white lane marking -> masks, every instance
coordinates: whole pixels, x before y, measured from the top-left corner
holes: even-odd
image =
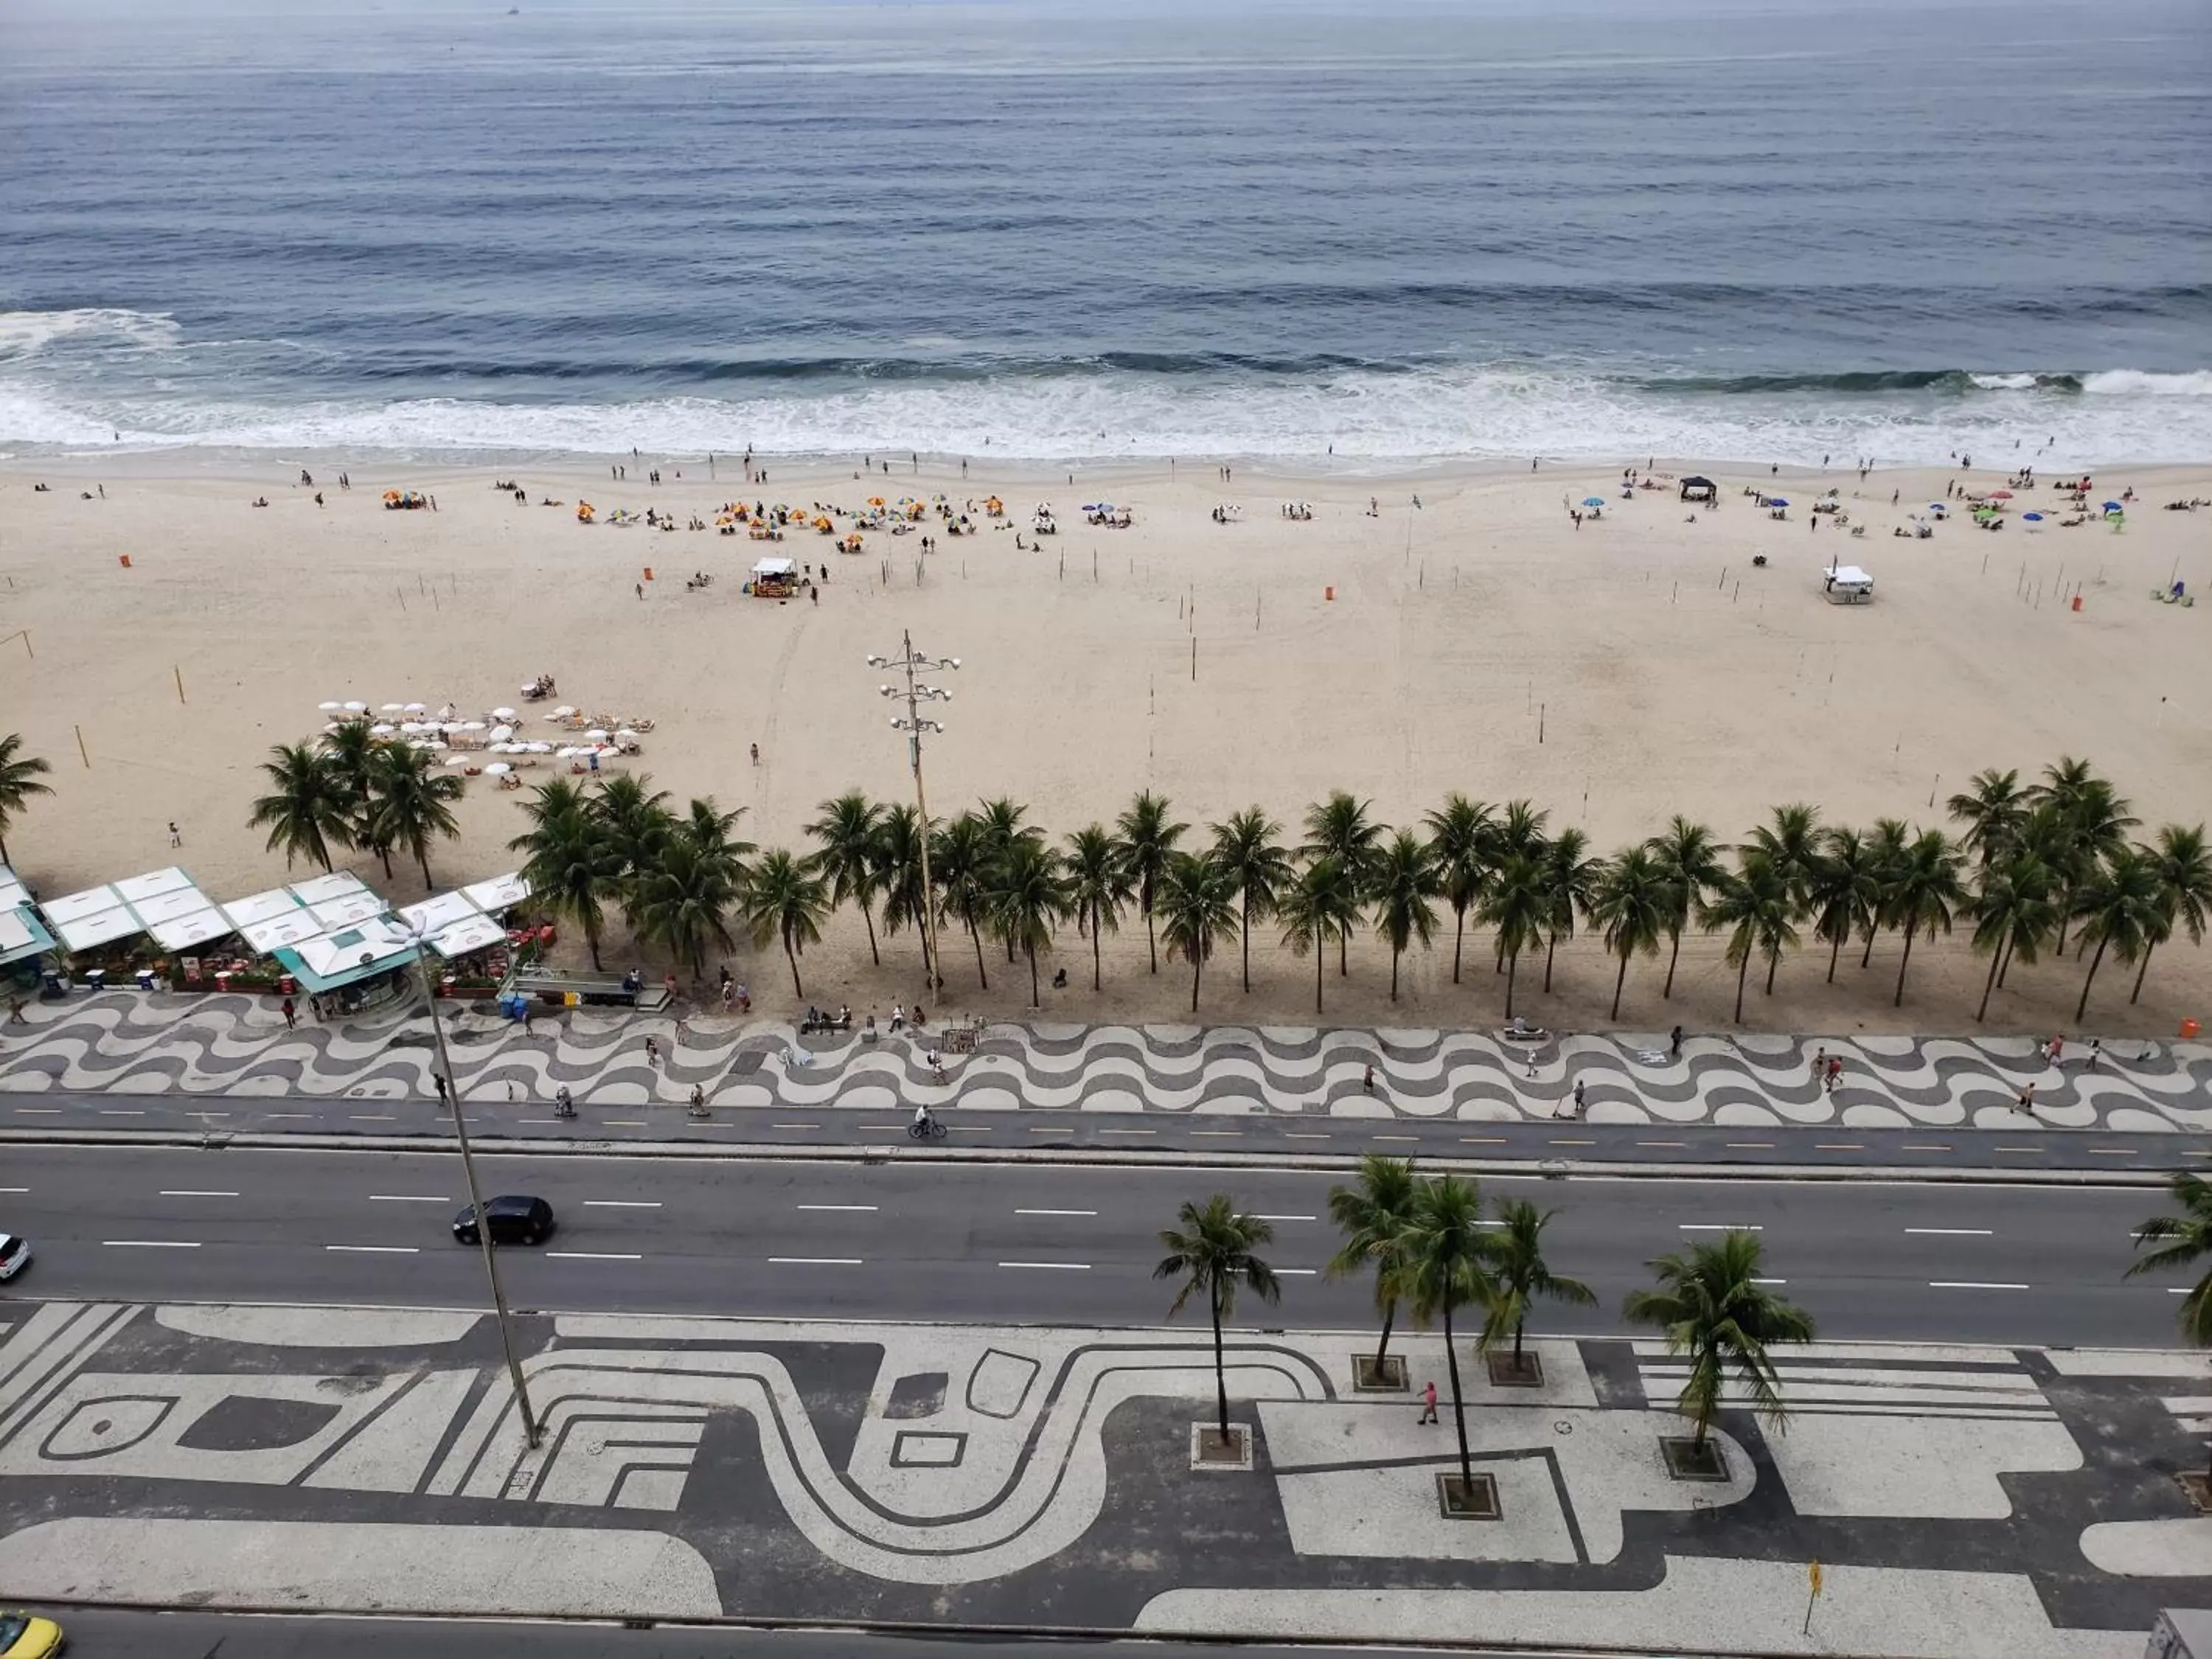
[[[873,1205],[853,1204],[799,1204],[794,1207],[800,1212],[876,1212],[880,1206]]]
[[[5,1187],[0,1188],[0,1194],[27,1194],[30,1189],[23,1187]]]
[[[1418,1141],[1419,1137],[1407,1135],[1383,1134],[1376,1134],[1370,1138],[1378,1142],[1397,1142],[1413,1143]],[[1583,1142],[1571,1143],[1562,1142],[1554,1144],[1595,1144]]]
[[[371,1254],[419,1254],[419,1247],[378,1246],[340,1244],[327,1244],[324,1247],[327,1252]]]
[[[137,1109],[100,1109],[100,1115],[146,1115],[146,1111]]]
[[[604,1120],[604,1127],[646,1127],[646,1120]]]
[[[2167,1294],[2184,1296],[2190,1294],[2194,1287],[2185,1286],[2167,1287]]]
[[[1158,1133],[1156,1130],[1146,1128],[1102,1128],[1097,1132],[1102,1135],[1149,1136]]]
[[[1243,1132],[1234,1130],[1195,1130],[1188,1132],[1194,1138],[1241,1138]]]
[[[1762,1224],[1678,1224],[1678,1231],[1708,1231],[1760,1232],[1764,1231]]]
[[[1036,1261],[1000,1261],[995,1265],[1001,1269],[1086,1271],[1091,1270],[1091,1263]]]
[[[109,1240],[102,1240],[102,1245],[110,1248],[193,1249],[201,1248],[199,1242],[175,1241]]]
[[[1315,1214],[1260,1213],[1255,1218],[1270,1222],[1313,1222],[1317,1218]]]
[[[2022,1283],[1959,1281],[1929,1281],[1929,1288],[1940,1288],[1986,1291],[2027,1291],[2032,1288],[2029,1285]]]
[[[443,1204],[453,1202],[450,1199],[438,1195],[407,1194],[372,1194],[368,1195],[370,1201],[434,1203]]]
[[[1029,1132],[1035,1133],[1054,1134],[1060,1133],[1072,1134],[1076,1131],[1071,1127],[1047,1126],[1029,1126]]]
[[[819,1125],[813,1122],[776,1122],[770,1125],[771,1128],[781,1130],[810,1130],[817,1128]]]
[[[349,1115],[350,1121],[397,1121],[396,1116],[392,1115]]]
[[[835,1258],[772,1256],[767,1260],[773,1265],[818,1265],[857,1266],[864,1265],[863,1260],[859,1258]]]
[[[63,1109],[58,1108],[30,1107],[18,1107],[11,1109],[17,1115],[59,1115]]]
[[[1726,1149],[1754,1150],[1768,1150],[1772,1148],[1774,1143],[1724,1143]]]
[[[270,1121],[306,1120],[313,1115],[302,1113],[272,1113],[265,1115]]]
[[[657,1200],[583,1200],[584,1207],[653,1208],[663,1207],[663,1202]]]
[[[1903,1231],[1908,1236],[1993,1237],[1993,1230],[1973,1228],[1940,1228],[1907,1227]]]
[[[553,1118],[524,1118],[517,1121],[520,1123],[535,1125],[541,1124],[551,1124],[560,1121]]]
[[[216,1198],[236,1198],[241,1195],[239,1192],[211,1189],[161,1189],[157,1195],[163,1196]]]
[[[1018,1208],[1012,1212],[1018,1216],[1095,1218],[1099,1212],[1094,1210],[1082,1209]]]
[[[1278,1267],[1273,1270],[1278,1276],[1316,1276],[1319,1270],[1311,1268]]]
[[[1311,1132],[1285,1132],[1285,1139],[1322,1139],[1334,1138],[1332,1133]]]
[[[545,1255],[550,1258],[604,1261],[631,1261],[641,1260],[641,1255],[634,1253],[615,1253],[568,1251],[546,1251]]]
[[[1779,1286],[1786,1285],[1788,1282],[1787,1279],[1775,1278],[1754,1278],[1750,1281],[1755,1285]]]

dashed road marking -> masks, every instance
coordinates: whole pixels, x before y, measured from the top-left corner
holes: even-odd
[[[1993,1229],[1905,1227],[1903,1231],[1909,1236],[1976,1237],[1993,1237]]]
[[[644,1209],[656,1209],[664,1207],[662,1200],[583,1200],[584,1207],[605,1207]]]
[[[240,1192],[211,1189],[161,1189],[157,1195],[167,1197],[235,1198],[240,1196]]]
[[[836,1258],[773,1256],[768,1259],[772,1265],[814,1265],[856,1266],[865,1265],[860,1258]]]
[[[1033,1261],[1000,1261],[995,1265],[1002,1269],[1066,1271],[1089,1271],[1091,1266],[1087,1263]]]
[[[1081,1209],[1018,1208],[1012,1212],[1018,1216],[1084,1218],[1094,1218],[1099,1213],[1095,1210]]]
[[[200,1243],[196,1241],[153,1240],[101,1240],[103,1246],[110,1248],[185,1249],[201,1248]]]
[[[324,1247],[327,1252],[370,1254],[419,1254],[419,1247],[409,1246],[384,1246],[340,1244],[327,1244]]]
[[[1974,1291],[2027,1291],[2033,1288],[2026,1283],[1960,1281],[1929,1281],[1929,1288],[1959,1289]]]
[[[601,1261],[631,1261],[642,1260],[641,1254],[633,1253],[590,1252],[586,1251],[548,1251],[544,1253],[550,1258]]]

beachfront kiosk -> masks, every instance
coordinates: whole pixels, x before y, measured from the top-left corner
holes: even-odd
[[[754,565],[745,590],[756,598],[788,599],[797,592],[799,580],[797,563],[789,557],[763,557]]]
[[[1834,565],[1824,574],[1824,587],[1826,598],[1832,604],[1858,604],[1870,601],[1875,580],[1869,573],[1856,566]]]

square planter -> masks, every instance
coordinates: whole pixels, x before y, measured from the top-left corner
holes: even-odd
[[[2176,1479],[2199,1513],[2212,1514],[2212,1480],[2204,1470],[2179,1474]]]
[[[1398,1355],[1385,1355],[1378,1370],[1373,1353],[1354,1355],[1352,1361],[1353,1389],[1357,1393],[1405,1393],[1410,1387],[1405,1358]]]
[[[1253,1468],[1253,1431],[1249,1425],[1231,1423],[1227,1443],[1223,1443],[1215,1423],[1194,1423],[1190,1425],[1190,1467],[1194,1471],[1248,1472]]]
[[[1489,1380],[1493,1387],[1540,1389],[1544,1383],[1544,1371],[1540,1355],[1532,1350],[1524,1350],[1517,1366],[1511,1352],[1491,1352],[1485,1356]]]
[[[1493,1521],[1502,1517],[1502,1509],[1495,1478],[1488,1474],[1476,1474],[1470,1486],[1456,1472],[1438,1472],[1435,1477],[1441,1516],[1448,1520]]]
[[[1668,1475],[1674,1480],[1695,1482],[1723,1483],[1729,1479],[1726,1458],[1720,1442],[1709,1437],[1701,1448],[1692,1437],[1665,1437],[1660,1441]]]

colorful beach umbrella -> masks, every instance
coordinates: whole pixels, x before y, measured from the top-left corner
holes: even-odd
[[[1583,499],[1582,505],[1588,507],[1601,507],[1604,503],[1604,498],[1594,495]]]
[[[2039,512],[2030,511],[2023,515],[2023,522],[2039,523],[2045,520],[2045,515]]]
[[[1787,507],[1790,503],[1786,498],[1774,497],[1769,497],[1767,504],[1771,507]]]

